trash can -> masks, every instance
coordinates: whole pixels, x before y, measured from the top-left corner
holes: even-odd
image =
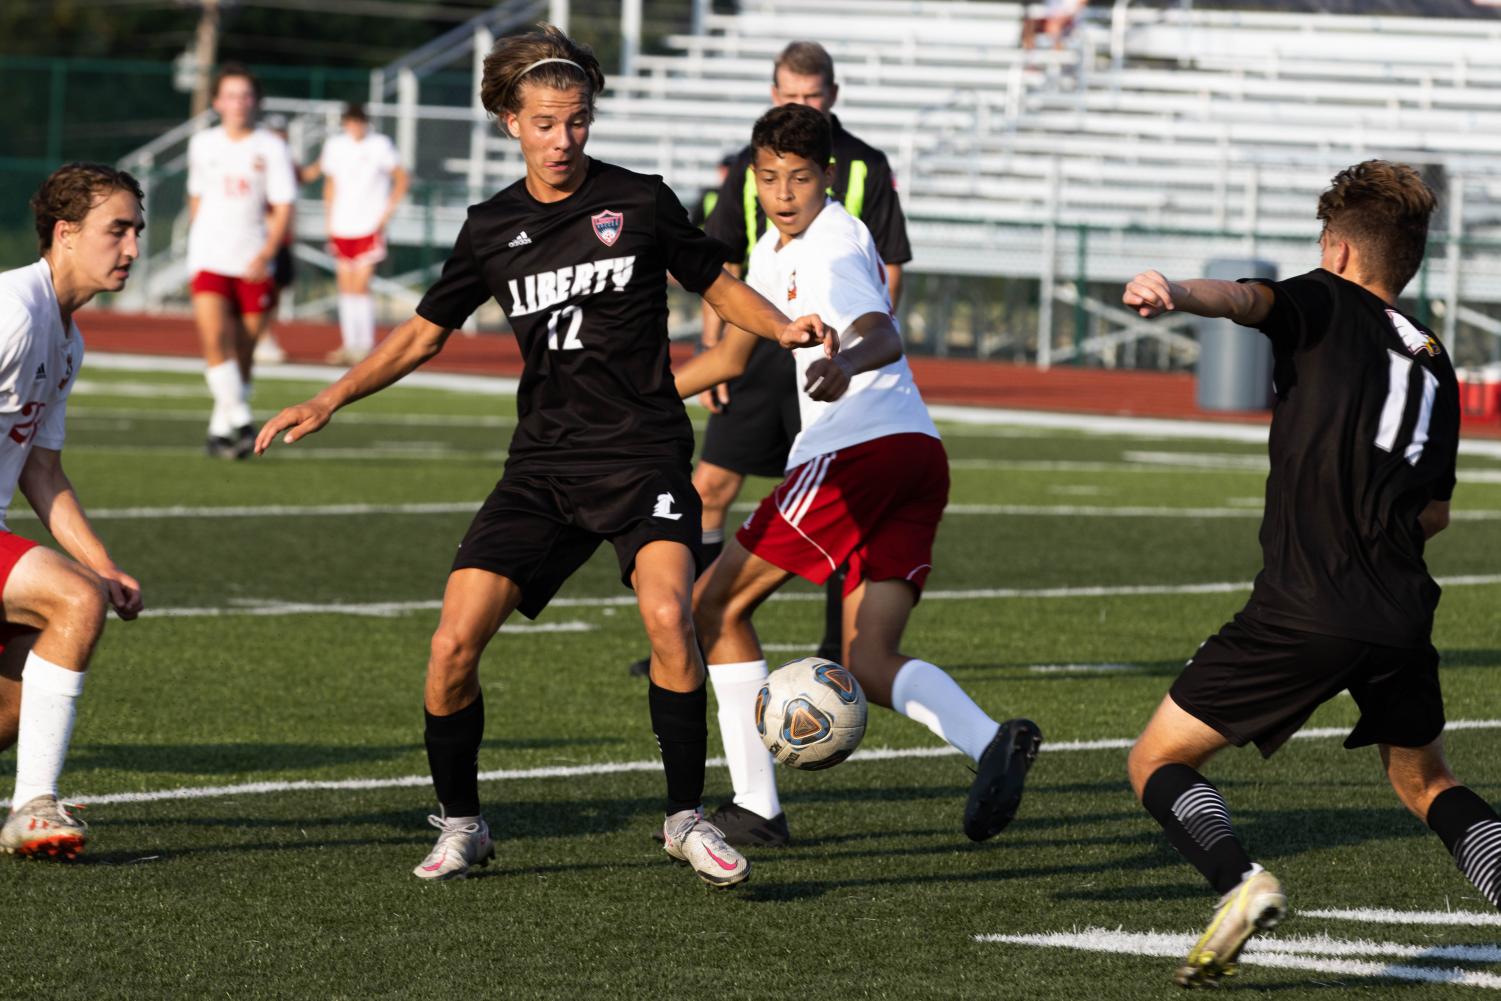
[[[1274,365],[1270,340],[1254,329],[1242,327],[1227,319],[1202,318],[1196,324],[1199,346],[1196,374],[1196,404],[1202,410],[1262,410],[1271,408],[1273,400],[1272,375]],[[1276,264],[1266,260],[1250,258],[1214,258],[1206,262],[1204,273],[1205,278],[1232,280],[1243,278],[1276,279]]]

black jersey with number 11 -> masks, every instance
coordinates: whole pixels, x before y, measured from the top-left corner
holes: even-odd
[[[571,472],[620,468],[657,460],[689,462],[693,447],[693,430],[674,388],[668,353],[666,273],[670,272],[689,292],[701,293],[719,277],[729,250],[694,227],[681,203],[661,179],[591,159],[582,185],[561,202],[536,201],[521,180],[470,210],[441,275],[416,308],[419,316],[443,327],[457,328],[492,295],[506,312],[525,361],[517,401],[519,423],[510,447],[508,467]]]
[[[1261,536],[1265,564],[1245,613],[1284,627],[1407,648],[1427,642],[1440,591],[1424,565],[1424,536],[1417,517],[1430,502],[1451,499],[1460,424],[1455,372],[1443,347],[1430,331],[1357,285],[1322,269],[1269,285],[1276,299],[1260,328],[1273,341],[1276,400],[1269,440],[1271,464]]]

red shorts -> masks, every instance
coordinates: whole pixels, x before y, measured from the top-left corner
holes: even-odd
[[[883,437],[819,456],[793,469],[738,530],[736,538],[748,551],[780,568],[819,585],[847,561],[846,595],[866,580],[906,579],[920,592],[931,569],[933,541],[948,498],[950,472],[942,442],[925,434],[911,433]]]
[[[352,238],[330,237],[330,245],[336,260],[363,265],[374,265],[385,259],[387,252],[383,233],[379,231],[371,235]]]
[[[252,282],[207,271],[199,271],[193,275],[190,284],[190,291],[193,295],[204,294],[213,294],[221,296],[236,304],[242,315],[263,313],[272,309],[278,300],[274,277],[268,277],[260,282]]]
[[[36,547],[38,543],[7,531],[0,530],[0,595],[3,595],[5,586],[15,565],[25,553]],[[3,652],[5,645],[19,636],[36,632],[32,627],[0,621],[0,652]]]

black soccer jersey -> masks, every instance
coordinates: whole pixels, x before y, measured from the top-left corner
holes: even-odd
[[[662,179],[590,159],[583,185],[559,203],[537,202],[520,180],[483,203],[471,207],[441,276],[418,305],[417,314],[443,327],[458,327],[492,295],[506,312],[525,360],[517,400],[519,424],[511,442],[508,466],[567,471],[619,468],[653,460],[690,461],[693,447],[693,430],[675,388],[668,355],[666,271],[691,292],[702,293],[721,274],[728,250],[690,224],[686,211]]]
[[[835,176],[828,193],[843,204],[850,214],[863,221],[871,232],[883,262],[890,264],[905,264],[913,258],[892,173],[885,154],[844,130],[836,117],[832,117],[832,153]],[[769,223],[758,201],[753,167],[754,151],[748,144],[738,155],[704,224],[705,232],[726,244],[732,252],[731,260],[748,266],[749,254]]]
[[[1260,328],[1273,343],[1276,400],[1270,432],[1270,466],[1260,538],[1265,563],[1245,612],[1285,627],[1405,648],[1427,642],[1440,592],[1424,563],[1424,538],[1417,517],[1432,500],[1449,500],[1454,487],[1459,420],[1457,381],[1449,357],[1433,333],[1357,285],[1322,269],[1270,284],[1276,301]]]

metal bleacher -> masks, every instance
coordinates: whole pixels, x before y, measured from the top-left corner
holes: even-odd
[[[1165,358],[1191,359],[1194,346],[1169,324],[1144,325],[1088,288],[1122,281],[1146,265],[1189,274],[1214,256],[1267,256],[1287,275],[1315,264],[1315,199],[1335,170],[1376,155],[1420,164],[1443,196],[1428,265],[1410,292],[1437,302],[1450,339],[1460,325],[1501,342],[1501,189],[1501,21],[1161,9],[1097,1],[1060,50],[1022,51],[1018,45],[1024,4],[986,0],[742,0],[737,13],[705,15],[699,32],[670,35],[666,53],[636,56],[629,75],[611,75],[589,142],[592,155],[666,177],[684,200],[715,182],[719,158],[745,143],[752,122],[767,106],[772,58],[792,38],[816,38],[834,54],[841,89],[836,111],[847,128],[887,152],[899,182],[919,275],[1004,277],[1039,283],[1033,329],[1022,336],[1024,355],[1044,364],[1146,336],[1166,347]],[[447,246],[465,206],[522,175],[519,153],[475,108],[422,104],[419,75],[439,66],[474,68],[497,34],[534,20],[544,4],[509,0],[508,21],[494,13],[375,76],[371,109],[426,187],[393,221],[392,243]],[[293,114],[292,141],[307,158],[337,121],[337,107],[321,102],[267,100],[268,109]],[[303,257],[318,262],[323,206],[307,200],[297,214]],[[161,170],[193,130],[191,122],[126,165]],[[181,286],[169,247],[138,294],[158,298]],[[1056,338],[1054,306],[1090,316],[1092,338]],[[387,278],[384,289],[394,300],[416,295],[425,272]],[[304,300],[299,312],[319,312],[325,304]]]

